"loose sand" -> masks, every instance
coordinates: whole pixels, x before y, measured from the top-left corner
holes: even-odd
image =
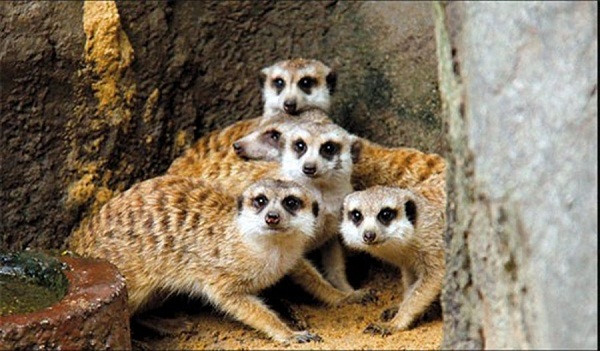
[[[433,309],[411,330],[395,333],[386,337],[362,333],[364,329],[370,322],[378,321],[382,311],[386,308],[397,305],[401,298],[402,291],[399,271],[362,255],[353,255],[349,263],[349,272],[356,272],[360,277],[351,281],[354,286],[373,288],[377,290],[378,301],[367,305],[347,305],[339,307],[326,307],[311,298],[286,279],[262,295],[271,306],[290,324],[289,315],[277,302],[277,296],[285,296],[291,303],[293,309],[308,325],[308,330],[319,335],[324,340],[319,343],[292,344],[286,347],[270,340],[260,333],[222,314],[209,306],[199,307],[202,302],[178,298],[172,299],[159,309],[148,313],[140,318],[168,331],[168,335],[159,336],[156,332],[142,327],[135,323],[133,329],[134,347],[146,347],[152,349],[292,349],[439,349],[442,338],[442,321],[438,310]]]

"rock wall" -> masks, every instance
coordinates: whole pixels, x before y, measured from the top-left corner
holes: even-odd
[[[220,1],[96,2],[0,2],[0,248],[61,247],[65,239],[80,221],[96,211],[116,193],[128,188],[135,182],[162,174],[183,149],[208,131],[262,113],[257,73],[262,67],[281,59],[298,56],[318,58],[338,69],[338,90],[334,96],[332,117],[348,130],[388,145],[404,145],[441,153],[445,151],[438,94],[432,9],[430,3],[358,2],[226,2]]]
[[[483,348],[492,349],[597,348],[597,235],[597,164],[598,131],[597,108],[597,2],[505,3],[452,2],[435,4],[437,49],[439,57],[440,86],[449,147],[447,262],[448,270],[442,299],[445,323],[443,349]]]

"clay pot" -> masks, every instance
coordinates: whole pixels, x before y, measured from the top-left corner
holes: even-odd
[[[57,259],[44,255],[35,254],[35,259],[38,264],[27,264],[26,270],[18,265],[27,262],[27,252],[0,255],[0,273],[40,274],[44,277],[43,281],[60,288],[61,275],[67,279],[68,285],[65,296],[58,302],[49,307],[31,313],[13,314],[0,317],[0,349],[44,348],[57,349],[130,349],[131,345],[125,281],[114,265],[102,260],[62,256]],[[54,266],[60,267],[54,274],[47,268],[53,264],[40,265],[39,261],[55,262]],[[35,267],[40,267],[45,270],[41,273]]]

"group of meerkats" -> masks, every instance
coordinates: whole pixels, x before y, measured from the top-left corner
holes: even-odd
[[[371,323],[368,328],[384,333],[407,329],[440,294],[445,267],[443,240],[445,220],[445,161],[437,154],[427,154],[411,148],[387,148],[349,133],[331,121],[328,115],[330,99],[336,84],[335,71],[318,60],[294,59],[279,62],[260,71],[265,113],[261,117],[241,121],[203,136],[170,166],[166,175],[140,182],[107,202],[95,216],[75,232],[70,241],[70,248],[78,254],[106,259],[116,265],[126,280],[131,314],[157,305],[171,292],[203,297],[224,312],[282,343],[322,340],[318,335],[305,331],[293,331],[256,295],[286,275],[319,300],[330,305],[368,301],[374,299],[372,289],[353,289],[346,279],[345,252],[347,247],[365,251],[400,268],[404,296],[399,306],[386,310],[387,320],[382,323]],[[320,271],[304,256],[317,248],[321,254],[323,267]]]

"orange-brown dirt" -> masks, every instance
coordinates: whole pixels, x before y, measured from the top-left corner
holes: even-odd
[[[267,304],[271,305],[283,318],[286,323],[290,323],[289,314],[276,302],[283,298],[288,299],[294,311],[303,318],[308,325],[308,330],[321,336],[323,341],[318,343],[292,344],[286,346],[270,340],[264,335],[226,316],[210,306],[203,305],[200,300],[177,301],[173,298],[160,308],[142,315],[138,319],[161,329],[160,332],[143,327],[139,321],[133,320],[133,328],[134,348],[163,349],[225,349],[229,350],[280,349],[396,349],[439,349],[442,341],[442,322],[439,310],[432,308],[408,331],[397,332],[387,337],[362,333],[368,323],[378,321],[383,310],[401,302],[402,290],[399,270],[368,258],[360,257],[354,259],[359,274],[366,275],[358,284],[351,281],[356,286],[373,288],[377,290],[378,301],[367,305],[347,305],[339,307],[327,307],[312,299],[298,287],[285,280],[263,294]],[[353,268],[351,263],[348,271],[352,273]]]

